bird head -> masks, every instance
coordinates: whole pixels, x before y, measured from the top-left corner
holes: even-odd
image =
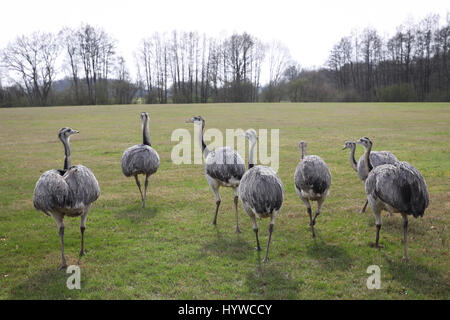
[[[355,146],[355,142],[351,141],[346,141],[343,148],[341,149],[344,150],[349,148],[351,149]]]
[[[360,138],[357,142],[356,140],[356,144],[360,144],[361,145],[365,148],[368,148],[372,146],[372,141],[367,137],[364,137]]]
[[[75,130],[69,127],[65,127],[60,129],[58,136],[61,141],[68,141],[70,136],[74,134],[78,134],[80,132],[77,130]]]
[[[141,121],[148,120],[149,118],[149,116],[147,112],[141,112],[140,116],[141,120]]]
[[[308,144],[304,141],[300,141],[299,144],[299,148],[302,150],[304,147],[306,150],[307,145]]]
[[[251,142],[255,142],[259,139],[258,138],[256,131],[253,129],[247,129],[249,130],[245,131],[244,135],[246,139],[247,139]]]
[[[203,125],[205,121],[201,116],[195,116],[191,118],[190,118],[185,121],[187,123],[196,123],[201,122]]]

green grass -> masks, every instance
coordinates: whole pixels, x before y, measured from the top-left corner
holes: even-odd
[[[0,299],[336,299],[449,299],[450,287],[449,235],[450,209],[450,103],[247,104],[106,106],[0,109]],[[221,188],[222,203],[216,228],[211,225],[215,204],[214,197],[204,177],[202,165],[173,165],[170,159],[171,149],[177,143],[169,141],[172,131],[177,128],[193,129],[192,124],[183,123],[187,118],[199,114],[207,120],[207,128],[280,128],[280,176],[285,186],[285,198],[282,210],[276,220],[269,263],[260,263],[265,253],[254,251],[255,241],[250,219],[239,206],[241,235],[234,234],[233,192],[228,188]],[[92,169],[100,184],[102,194],[92,208],[87,222],[86,237],[87,255],[80,260],[82,290],[67,290],[66,285],[67,273],[56,270],[60,260],[59,236],[54,220],[33,209],[32,199],[35,182],[44,171],[63,166],[63,148],[57,137],[58,130],[66,125],[81,131],[71,139],[73,164],[82,164]],[[348,150],[341,151],[344,141],[368,135],[374,143],[374,150],[390,150],[400,159],[409,162],[421,171],[427,182],[431,199],[429,207],[422,219],[410,219],[408,262],[402,261],[402,218],[397,214],[391,218],[384,212],[380,251],[369,246],[375,239],[374,219],[370,209],[363,215],[358,213],[364,202],[364,188],[348,162]],[[332,174],[331,192],[316,223],[317,240],[312,240],[306,210],[293,189],[293,175],[299,159],[299,140],[308,141],[308,153],[320,155],[327,162]],[[121,154],[126,148],[141,141],[139,111],[150,112],[152,144],[161,157],[160,169],[151,177],[146,209],[141,209],[138,190],[133,180],[123,177],[120,167]],[[65,248],[68,264],[77,264],[80,244],[79,219],[66,218]],[[381,267],[382,290],[368,290],[366,268],[374,264]],[[261,245],[266,249],[268,220],[259,221]],[[357,148],[357,158],[362,154],[362,147]]]

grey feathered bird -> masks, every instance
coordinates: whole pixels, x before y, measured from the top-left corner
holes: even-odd
[[[81,216],[80,232],[81,230],[81,244],[80,257],[84,255],[84,233],[86,225],[86,220],[92,203],[97,200],[100,195],[100,189],[97,181],[92,171],[84,166],[80,165],[71,166],[71,155],[69,142],[70,136],[80,132],[66,127],[61,129],[58,136],[65,148],[65,158],[63,170],[52,169],[43,173],[37,182],[34,191],[33,202],[35,208],[54,218],[57,224],[60,236],[62,257],[62,262],[60,269],[66,268],[67,266],[64,254],[64,227],[63,220],[64,216],[73,217]]]
[[[147,112],[142,112],[140,115],[142,123],[143,137],[143,143],[141,144],[135,145],[125,150],[122,156],[121,165],[123,174],[127,177],[134,176],[135,180],[140,192],[142,201],[142,207],[145,208],[146,200],[146,194],[148,186],[148,178],[158,170],[160,163],[160,159],[156,150],[151,147],[149,131],[149,116]],[[140,174],[145,175],[145,186],[144,193],[142,193],[141,186],[138,176]]]
[[[314,226],[317,217],[321,212],[322,206],[328,195],[331,184],[331,174],[326,164],[323,159],[316,155],[306,155],[306,150],[307,144],[303,140],[298,144],[301,151],[301,160],[297,166],[294,176],[294,185],[297,194],[305,204],[310,218],[310,223],[313,239],[315,236]],[[312,217],[312,213],[310,201],[317,201],[318,205],[316,213],[314,217]]]
[[[350,148],[350,156],[349,160],[352,167],[357,173],[360,180],[364,182],[368,176],[368,172],[366,168],[364,158],[364,153],[359,159],[357,163],[354,156],[355,154],[356,144],[352,141],[346,141],[343,150]],[[370,160],[373,167],[376,167],[383,164],[395,164],[398,160],[395,155],[388,151],[371,151],[370,156]],[[359,213],[364,213],[366,209],[368,202],[366,198],[365,204]]]
[[[274,227],[274,221],[282,206],[284,194],[283,184],[277,174],[269,167],[260,165],[254,166],[253,155],[255,146],[258,139],[255,131],[252,129],[245,131],[245,136],[250,142],[248,166],[249,168],[242,177],[239,189],[239,193],[243,207],[251,219],[256,237],[257,246],[256,250],[261,251],[258,235],[258,227],[256,217],[263,218],[270,218],[269,231],[269,235],[264,262],[268,261],[268,257],[271,238]]]
[[[185,121],[188,123],[193,123],[201,128],[198,135],[199,143],[201,144],[203,156],[205,160],[205,174],[207,181],[215,195],[216,201],[216,209],[212,224],[216,226],[218,212],[221,201],[219,190],[221,186],[226,187],[230,187],[234,189],[234,201],[236,220],[236,232],[240,233],[238,218],[238,188],[242,177],[245,171],[245,165],[243,160],[239,154],[236,151],[229,147],[219,147],[212,151],[208,149],[203,139],[203,133],[205,125],[205,120],[200,116],[195,116]]]
[[[370,159],[370,153],[372,146],[371,140],[367,137],[363,137],[356,142],[366,149],[365,155],[366,169],[370,172],[365,182],[365,189],[369,204],[374,213],[376,221],[376,236],[375,247],[379,247],[379,234],[381,227],[381,211],[384,209],[391,213],[398,212],[403,216],[404,240],[404,259],[408,259],[407,252],[407,239],[408,215],[413,215],[415,218],[422,217],[429,203],[429,196],[426,183],[421,173],[407,162],[397,162],[393,164],[386,164],[373,168]]]

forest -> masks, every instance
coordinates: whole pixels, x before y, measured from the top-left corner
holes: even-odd
[[[300,62],[293,59],[287,46],[277,40],[267,44],[249,33],[237,33],[224,37],[213,37],[193,31],[175,31],[168,33],[155,32],[142,40],[138,48],[134,49],[134,61],[127,61],[117,53],[117,41],[101,27],[83,24],[76,28],[65,27],[57,33],[36,32],[19,36],[5,47],[0,49],[0,107],[70,105],[93,105],[146,103],[151,104],[188,103],[249,102],[324,102],[329,101],[340,102],[365,101],[372,102],[395,101],[450,101],[450,62],[449,53],[450,31],[450,18],[447,14],[446,24],[441,27],[439,15],[433,14],[425,17],[418,22],[407,22],[398,26],[393,36],[383,36],[375,29],[354,30],[336,42],[323,66],[315,69],[303,68]],[[129,63],[135,65],[136,75],[130,75]],[[303,50],[315,50],[306,43]]]

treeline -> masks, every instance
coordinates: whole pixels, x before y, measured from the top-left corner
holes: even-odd
[[[294,65],[287,68],[283,75],[283,80],[276,86],[268,85],[263,92],[263,100],[268,101],[278,101],[282,100],[299,101],[450,101],[450,21],[448,16],[445,26],[439,27],[439,15],[429,15],[418,23],[409,23],[399,26],[395,34],[389,38],[382,38],[375,29],[368,28],[361,32],[355,31],[350,35],[341,39],[332,49],[325,68],[318,70],[306,71]]]
[[[1,51],[1,59],[9,79],[9,85],[3,87],[0,81],[0,106],[44,106],[49,105],[124,104],[136,102],[155,103],[257,102],[261,87],[260,80],[265,51],[269,46],[248,33],[236,34],[220,40],[193,32],[173,32],[169,34],[154,33],[151,37],[143,39],[135,54],[137,76],[135,80],[131,79],[124,57],[116,55],[117,42],[102,29],[88,25],[83,25],[76,29],[65,28],[57,34],[36,32],[28,36],[20,36]],[[57,75],[65,74],[63,80],[54,81]]]
[[[440,27],[438,15],[429,15],[417,24],[409,23],[399,26],[393,37],[381,37],[376,30],[369,28],[342,38],[333,48],[324,67],[316,70],[302,69],[298,63],[292,60],[288,48],[279,42],[265,43],[248,33],[236,34],[221,38],[215,38],[194,32],[156,33],[142,40],[135,52],[136,76],[132,79],[124,58],[117,54],[117,41],[101,28],[85,24],[75,29],[65,28],[56,34],[39,32],[17,38],[0,51],[0,107],[27,106],[146,103],[176,103],[309,101],[450,101],[450,64],[449,51],[450,21],[447,16],[446,26]]]
[[[174,32],[170,34],[155,33],[152,37],[143,40],[136,55],[138,71],[138,82],[145,93],[145,99],[147,103],[195,103],[218,102],[252,102],[257,101],[260,84],[261,66],[264,58],[265,46],[260,40],[246,33],[233,35],[223,40],[214,39],[194,32]]]

